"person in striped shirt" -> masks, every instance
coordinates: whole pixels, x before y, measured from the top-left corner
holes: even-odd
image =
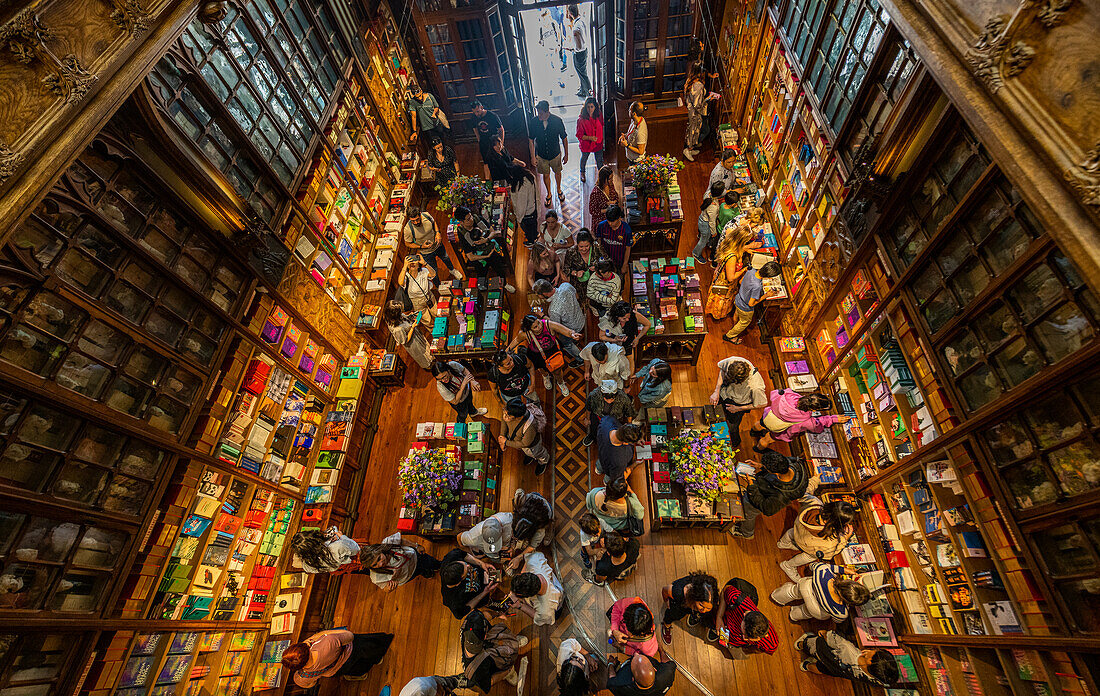
[[[720,643],[729,647],[740,648],[745,651],[758,651],[771,655],[778,649],[778,641],[775,629],[757,607],[758,596],[755,588],[748,582],[735,577],[729,581],[723,589],[724,610],[721,615],[724,626],[719,629]]]

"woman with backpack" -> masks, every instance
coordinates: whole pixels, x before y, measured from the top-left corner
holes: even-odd
[[[546,424],[546,417],[537,403],[524,403],[522,399],[516,398],[507,402],[504,409],[501,428],[501,433],[497,438],[502,449],[509,447],[520,450],[525,454],[524,463],[537,462],[535,476],[543,474],[549,465],[550,455],[543,441],[543,430]]]
[[[526,637],[518,636],[508,629],[503,623],[491,624],[480,611],[469,612],[462,623],[461,630],[463,673],[467,687],[479,694],[487,694],[495,683],[504,681],[517,686],[522,683],[526,673],[528,662],[526,655],[530,650],[532,645]]]

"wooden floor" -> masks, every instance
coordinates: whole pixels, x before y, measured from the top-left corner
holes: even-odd
[[[731,577],[744,577],[759,588],[764,612],[776,627],[781,645],[776,654],[730,659],[677,624],[669,652],[681,668],[671,695],[798,694],[805,696],[849,696],[852,692],[849,682],[800,672],[793,642],[806,629],[787,620],[786,613],[766,596],[786,579],[776,562],[786,554],[774,546],[794,514],[789,510],[785,515],[760,519],[754,540],[744,542],[714,530],[665,530],[645,535],[638,570],[629,580],[603,590],[580,580],[575,559],[559,557],[569,540],[564,538],[554,548],[566,593],[576,608],[561,626],[534,631],[527,620],[514,619],[514,629],[540,642],[533,650],[525,694],[549,696],[557,691],[552,685],[556,644],[567,635],[587,636],[590,649],[606,649],[606,623],[600,614],[618,597],[641,595],[658,614],[661,609],[660,588],[693,570],[706,570],[723,583]],[[438,580],[417,580],[390,593],[383,593],[364,576],[344,576],[334,624],[358,632],[388,631],[396,636],[388,656],[360,683],[325,680],[322,694],[377,694],[388,684],[396,695],[410,678],[461,672],[459,624],[441,604]],[[453,412],[439,398],[428,373],[411,364],[404,388],[386,395],[370,461],[353,537],[378,541],[394,531],[401,501],[396,481],[397,464],[409,447],[416,422],[451,420]],[[719,339],[732,322],[708,320],[708,335],[697,365],[675,364],[672,405],[706,404],[717,378],[717,361],[734,354],[748,358],[766,375],[772,361],[752,329],[743,345],[734,346]],[[695,216],[715,158],[708,150],[679,174],[686,218],[679,254],[688,255],[695,241]],[[520,464],[517,451],[506,454],[501,499],[509,502],[516,487],[540,491],[549,498],[565,489],[567,472],[550,470],[539,480]],[[575,226],[588,223],[574,207],[587,197],[595,175],[590,161],[588,181],[582,191],[576,168],[579,158],[574,141],[564,188],[577,192],[568,197],[565,217]],[[683,122],[650,123],[651,150],[680,156]],[[489,391],[475,395],[475,404],[489,408],[489,422],[495,433],[499,428],[500,407]],[[482,167],[474,146],[457,147],[463,173],[479,173]],[[564,501],[557,501],[559,536],[569,535],[568,520],[561,520]],[[525,142],[509,143],[509,150],[527,160]],[[525,310],[526,279],[519,278],[517,300]],[[573,445],[563,436],[557,447],[559,459]],[[639,469],[631,487],[643,492],[645,481]],[[503,682],[492,693],[514,695],[514,688]],[[438,558],[449,550],[446,546],[425,544]],[[576,486],[588,486],[584,472],[577,477]],[[750,419],[745,418],[743,432],[746,443]],[[703,270],[703,282],[708,285],[709,269]],[[582,376],[569,380],[579,386]]]

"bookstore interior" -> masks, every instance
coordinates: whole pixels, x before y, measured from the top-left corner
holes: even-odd
[[[247,694],[511,695],[1100,696],[1100,86],[1097,68],[1100,4],[1078,0],[598,0],[577,4],[547,0],[17,0],[0,6],[0,212],[0,696],[235,696]]]

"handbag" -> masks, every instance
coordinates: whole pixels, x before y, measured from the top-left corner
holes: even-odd
[[[450,125],[448,120],[445,114],[442,109],[437,107],[435,115],[436,119],[442,124],[445,129],[450,130]]]
[[[640,537],[645,534],[644,521],[642,518],[632,516],[628,514],[627,521],[626,532],[631,536],[636,537]]]
[[[551,372],[555,372],[561,369],[565,366],[565,359],[563,353],[560,349],[549,356],[545,354],[540,342],[536,339],[532,333],[528,332],[529,342],[535,344],[547,368]],[[549,329],[544,319],[544,328]]]
[[[394,296],[394,300],[401,302],[403,312],[411,312],[413,308],[412,302],[405,288],[399,285],[395,290]]]

